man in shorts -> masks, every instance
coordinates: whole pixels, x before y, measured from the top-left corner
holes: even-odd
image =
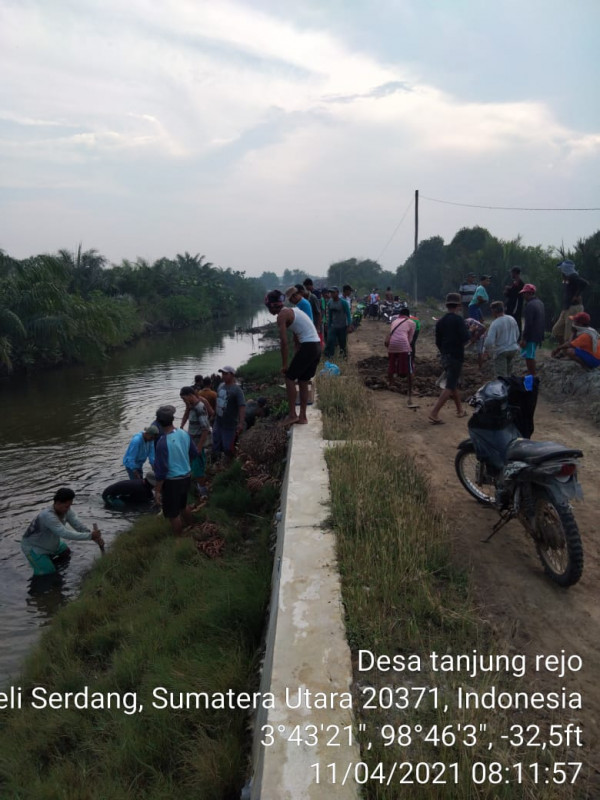
[[[197,449],[188,433],[180,428],[176,429],[173,424],[174,416],[171,405],[158,408],[157,419],[164,432],[156,447],[155,470],[156,481],[155,494],[156,502],[162,506],[164,517],[169,520],[173,533],[177,536],[183,532],[184,523],[189,525],[194,521],[188,508],[188,493],[190,488],[192,460],[198,456]]]
[[[300,424],[307,424],[307,410],[309,391],[309,382],[314,376],[321,357],[321,346],[319,334],[312,321],[300,309],[284,307],[284,297],[279,290],[272,290],[265,297],[265,304],[271,314],[277,317],[282,363],[281,372],[285,375],[286,391],[289,409],[287,417],[283,421],[283,425]],[[288,328],[293,333],[295,353],[289,365]],[[298,380],[300,404],[300,413],[296,415],[296,382]]]
[[[447,313],[436,322],[435,335],[436,345],[440,353],[442,362],[446,375],[446,385],[431,412],[429,416],[429,423],[437,425],[444,423],[437,415],[450,397],[454,400],[458,417],[466,417],[466,412],[462,408],[460,395],[458,391],[459,380],[464,360],[464,346],[470,339],[470,334],[464,319],[461,315],[461,295],[457,293],[449,293],[446,298]]]
[[[521,355],[525,359],[528,374],[535,376],[536,370],[536,349],[543,342],[545,333],[545,311],[543,303],[536,296],[536,285],[527,283],[521,291],[525,301],[525,307],[523,317],[523,327],[522,336],[520,341]]]

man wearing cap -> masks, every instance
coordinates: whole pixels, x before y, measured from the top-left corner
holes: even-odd
[[[457,293],[449,293],[446,297],[446,303],[447,313],[436,322],[435,339],[445,373],[446,384],[429,416],[429,422],[436,425],[443,424],[438,415],[448,399],[452,398],[455,404],[457,417],[466,417],[466,412],[462,408],[458,387],[464,358],[464,352],[465,344],[470,340],[470,334],[465,321],[461,315],[461,295]]]
[[[308,316],[311,321],[313,321],[313,314],[310,302],[305,295],[305,290],[303,284],[296,284],[286,290],[285,295],[287,300]]]
[[[236,381],[235,370],[232,366],[227,366],[218,370],[222,376],[222,380],[217,389],[217,408],[213,426],[212,443],[213,458],[217,459],[224,453],[226,458],[229,462],[233,457],[236,439],[244,429],[246,401],[242,390]]]
[[[570,341],[564,343],[552,351],[552,357],[560,357],[558,353],[563,353],[581,366],[588,369],[594,369],[600,366],[600,337],[597,331],[590,326],[590,316],[585,312],[580,312],[569,318],[572,323],[573,336]]]
[[[126,469],[130,480],[139,479],[143,479],[143,466],[146,460],[149,460],[151,466],[154,467],[155,457],[155,441],[159,435],[160,431],[156,425],[152,424],[132,437],[122,462]]]
[[[463,312],[463,317],[468,319],[469,315],[468,309],[477,288],[476,274],[471,272],[467,276],[466,280],[459,288],[459,292],[461,296],[461,301]]]
[[[520,338],[522,328],[521,323],[521,319],[524,300],[521,291],[524,286],[524,282],[521,277],[521,268],[517,266],[513,266],[510,271],[509,283],[504,288],[506,314],[514,318],[517,324],[519,335]]]
[[[184,430],[175,428],[173,424],[174,414],[171,410],[172,406],[163,406],[158,409],[157,418],[164,431],[156,446],[155,471],[156,480],[155,493],[156,502],[161,505],[164,517],[169,520],[174,534],[179,536],[183,530],[184,523],[191,524],[193,519],[188,509],[188,495],[191,479],[191,465],[198,452],[189,434]]]
[[[491,280],[491,275],[482,275],[471,300],[468,306],[468,317],[469,317],[481,322],[483,318],[482,307],[489,302],[489,296],[487,292],[487,288],[490,284]]]
[[[331,294],[331,298],[327,303],[328,331],[327,340],[325,348],[325,356],[329,358],[333,358],[335,353],[336,343],[339,347],[340,356],[347,357],[347,333],[352,330],[352,324],[350,308],[346,300],[340,297],[338,286],[330,288]]]
[[[300,424],[307,424],[307,410],[310,380],[314,377],[321,355],[321,347],[319,335],[312,321],[301,311],[296,308],[284,308],[284,297],[279,290],[271,290],[265,297],[265,304],[271,314],[277,317],[282,363],[281,371],[285,377],[286,389],[289,411],[287,416],[283,421],[283,425]],[[288,340],[288,330],[292,330],[294,341],[295,353],[288,367],[289,350]],[[299,414],[296,414],[296,380],[298,381],[300,405]]]
[[[570,318],[583,311],[582,293],[590,284],[579,275],[573,261],[566,259],[556,266],[562,273],[563,296],[561,314],[552,329],[552,334],[561,345],[571,338],[571,322]]]
[[[545,310],[542,301],[537,298],[535,285],[527,283],[521,291],[525,301],[522,336],[520,341],[521,351],[521,357],[525,358],[528,373],[535,376],[536,370],[536,362],[535,358],[537,347],[543,342],[545,333]]]

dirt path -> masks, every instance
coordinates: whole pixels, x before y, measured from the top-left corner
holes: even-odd
[[[367,390],[374,406],[387,424],[399,447],[408,448],[425,474],[429,476],[434,502],[455,520],[454,551],[457,559],[468,564],[473,574],[476,596],[482,615],[506,641],[512,652],[525,653],[529,665],[537,654],[578,654],[583,660],[583,669],[576,676],[559,678],[555,675],[529,673],[533,687],[543,691],[560,691],[561,686],[583,694],[583,710],[566,712],[565,719],[583,725],[584,760],[592,765],[592,783],[600,778],[600,604],[598,598],[600,578],[600,561],[597,533],[600,516],[600,440],[598,428],[580,417],[573,417],[572,405],[556,404],[540,396],[535,416],[535,440],[552,440],[580,448],[585,455],[580,473],[585,499],[573,507],[584,544],[585,561],[583,577],[577,585],[567,590],[556,587],[544,574],[533,545],[518,522],[511,522],[488,544],[481,543],[497,519],[497,513],[480,505],[465,492],[455,474],[454,459],[458,442],[467,437],[466,419],[457,419],[454,404],[447,404],[440,415],[446,424],[438,426],[430,425],[427,416],[439,392],[429,374],[440,375],[431,326],[422,331],[417,346],[416,378],[417,394],[428,395],[414,398],[420,407],[414,411],[406,408],[406,396],[383,389]],[[363,381],[377,387],[386,376],[387,359],[383,341],[388,328],[384,322],[365,320],[349,341],[350,363],[358,367]],[[472,354],[468,359],[468,395],[493,375],[479,372]],[[580,760],[581,751],[569,755]]]

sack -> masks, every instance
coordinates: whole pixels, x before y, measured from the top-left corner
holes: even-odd
[[[334,376],[340,376],[340,368],[335,364],[331,362],[326,361],[324,365],[324,369],[321,370],[319,374],[321,375]]]

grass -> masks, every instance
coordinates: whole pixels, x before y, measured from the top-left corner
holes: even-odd
[[[516,721],[523,724],[570,721],[539,719],[544,712],[515,712],[462,710],[455,707],[458,686],[482,693],[493,683],[504,691],[528,690],[527,684],[512,675],[484,673],[473,678],[457,671],[433,672],[429,654],[511,653],[508,645],[495,639],[478,614],[465,570],[453,563],[451,552],[452,521],[431,505],[427,482],[407,454],[400,456],[377,417],[368,406],[365,390],[349,369],[342,378],[319,378],[317,389],[327,437],[349,441],[327,452],[330,475],[332,514],[337,543],[347,635],[353,653],[358,720],[367,729],[361,734],[362,756],[373,770],[383,762],[387,774],[396,761],[458,763],[459,783],[447,782],[442,788],[430,782],[413,789],[424,800],[442,797],[449,800],[523,798],[576,798],[573,786],[534,785],[526,768],[523,784],[472,784],[471,772],[474,762],[500,762],[508,767],[518,761],[526,765],[534,761],[551,767],[553,757],[558,761],[580,760],[563,752],[511,751],[499,737]],[[389,686],[411,696],[411,687],[437,687],[441,700],[437,709],[429,696],[419,707],[364,709],[367,686],[386,693]],[[358,671],[358,650],[394,657],[419,656],[419,672],[371,670]],[[446,725],[474,725],[478,743],[473,747],[451,742],[443,745],[433,739]],[[371,780],[364,788],[366,798],[396,800],[400,787]],[[411,734],[401,745],[384,746],[385,738],[376,732],[407,731],[399,726],[410,726]],[[424,741],[425,731],[434,730],[429,741]],[[414,726],[422,726],[423,736],[416,735]]]
[[[173,539],[164,520],[147,516],[119,538],[86,578],[79,598],[59,612],[28,659],[18,684],[23,690],[23,710],[3,711],[0,721],[0,796],[5,800],[122,800],[133,798],[188,800],[238,797],[246,775],[249,742],[246,710],[153,708],[155,687],[173,692],[177,706],[181,692],[247,692],[257,688],[257,662],[269,593],[272,561],[269,551],[270,521],[278,496],[270,493],[271,508],[264,518],[250,514],[243,519],[244,547],[235,549],[235,537],[227,536],[226,557],[212,562],[198,553],[191,538]],[[33,709],[30,704],[33,687],[44,687],[63,696],[68,692],[116,693],[123,701],[143,703],[142,713],[128,713],[126,709]],[[219,476],[222,490],[241,485],[237,473],[228,481],[226,473]]]

